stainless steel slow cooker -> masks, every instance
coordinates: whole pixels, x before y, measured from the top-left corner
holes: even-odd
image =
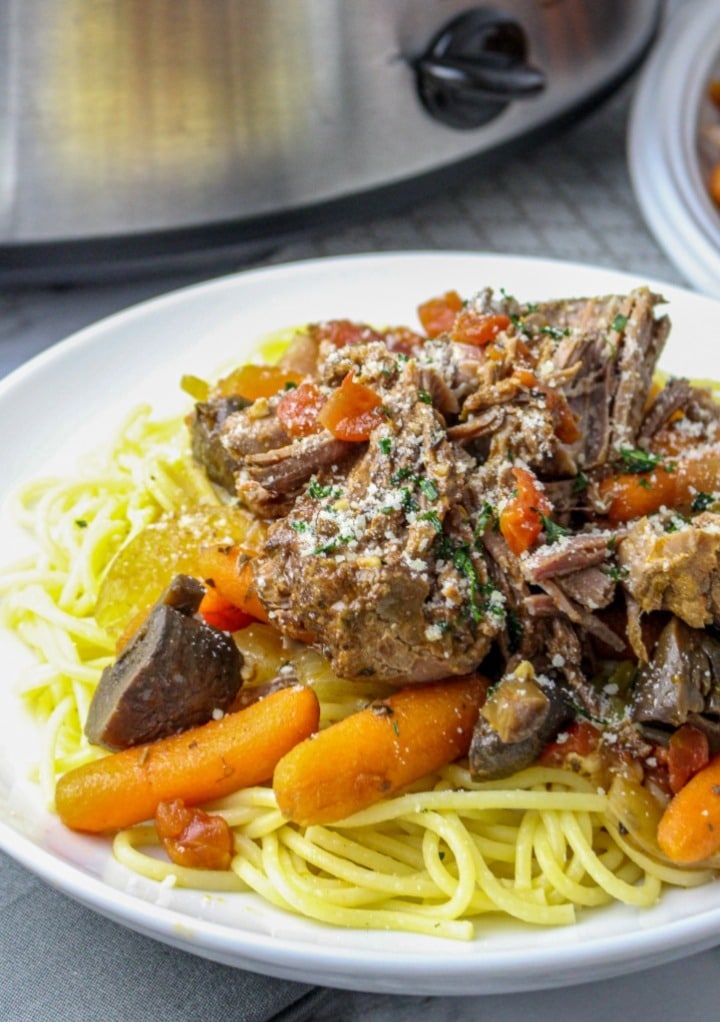
[[[461,0],[62,0],[0,0],[0,269],[20,271],[117,260],[255,240],[407,198],[411,191],[521,141],[528,142],[603,98],[638,64],[653,38],[660,12],[660,0],[499,0],[488,6]]]

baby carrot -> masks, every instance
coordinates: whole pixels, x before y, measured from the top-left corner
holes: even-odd
[[[488,684],[481,676],[472,675],[432,684],[420,684],[403,689],[338,722],[299,744],[279,761],[273,777],[273,786],[279,807],[285,816],[302,825],[335,822],[363,809],[467,753],[480,707],[484,699]]]
[[[160,802],[181,798],[188,805],[196,805],[270,779],[277,761],[296,744],[311,735],[318,727],[319,707],[314,690],[292,685],[280,690],[238,712],[156,742],[127,749],[72,770],[59,779],[56,791],[56,808],[62,822],[72,829],[93,832],[122,828],[153,817]]]
[[[226,547],[215,547],[207,546],[201,548],[198,557],[198,569],[205,584],[216,591],[219,595],[254,619],[267,622],[268,616],[255,591],[251,564],[250,560],[240,561],[240,549],[236,546]],[[199,611],[203,613],[202,603]]]
[[[666,808],[659,822],[657,837],[661,850],[673,861],[684,865],[701,861],[720,851],[720,755],[715,757],[689,780],[672,799]]]

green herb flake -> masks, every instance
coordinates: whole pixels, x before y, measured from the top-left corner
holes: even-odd
[[[698,513],[706,510],[715,503],[715,498],[710,494],[699,490],[694,497],[691,504],[691,510],[696,513]]]
[[[313,476],[308,486],[308,495],[316,499],[323,499],[331,494],[332,490],[332,486],[322,486]]]
[[[546,534],[548,545],[552,544],[558,541],[563,537],[568,535],[570,530],[560,525],[544,514],[540,513],[539,516],[544,530]]]
[[[589,485],[589,481],[587,476],[583,472],[579,472],[573,481],[572,490],[573,494],[578,494],[586,491]]]
[[[439,493],[434,483],[430,479],[424,478],[418,479],[418,486],[429,500],[433,501],[437,500]]]
[[[668,471],[673,471],[676,467],[674,462],[665,463],[661,455],[636,448],[622,447],[620,449],[621,458],[627,472],[635,474],[642,474],[651,472],[658,467],[662,467]]]
[[[612,329],[618,333],[622,333],[626,328],[628,321],[628,317],[622,314],[617,314],[614,319],[612,323]]]
[[[561,339],[569,335],[570,331],[569,328],[558,328],[549,324],[539,327],[539,333],[550,337],[557,340]]]
[[[88,527],[88,523],[86,520],[82,519],[75,519],[75,520],[74,524],[79,528],[86,528]]]
[[[301,520],[291,521],[290,525],[293,530],[299,533],[303,533],[308,531],[308,526],[307,522]]]
[[[378,444],[380,450],[383,454],[388,455],[391,453],[393,445],[392,440],[388,437],[383,437],[379,439]]]

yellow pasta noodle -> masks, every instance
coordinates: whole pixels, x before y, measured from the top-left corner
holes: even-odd
[[[617,828],[606,794],[571,772],[538,765],[504,781],[474,782],[463,764],[455,764],[413,785],[411,789],[331,826],[298,827],[284,820],[269,786],[241,791],[207,808],[225,817],[235,836],[231,870],[217,873],[179,867],[163,858],[154,828],[146,824],[115,835],[112,852],[124,867],[159,883],[226,892],[253,892],[281,909],[334,926],[399,930],[463,940],[471,939],[482,916],[499,913],[531,925],[554,926],[572,924],[579,911],[615,900],[640,907],[655,903],[664,884],[689,886],[707,881],[709,871],[676,869],[635,848]],[[18,693],[39,720],[38,780],[50,806],[57,775],[102,753],[88,744],[81,728],[99,675],[114,656],[115,642],[95,621],[93,612],[106,568],[121,546],[165,514],[220,501],[192,462],[181,420],[154,421],[146,407],[131,415],[110,451],[85,459],[72,480],[34,480],[16,498],[17,519],[34,537],[38,554],[7,571],[0,580],[3,619],[38,656],[18,681]],[[321,727],[343,718],[389,690],[369,682],[342,682],[316,650],[282,642],[270,626],[257,623],[235,636],[244,655],[246,682],[250,687],[270,680],[289,659],[299,680],[315,688],[322,706]]]

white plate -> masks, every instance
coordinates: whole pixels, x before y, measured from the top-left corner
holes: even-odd
[[[710,166],[710,152],[702,140],[702,126],[710,120],[720,124],[720,118],[707,101],[707,85],[712,78],[720,76],[720,5],[717,0],[693,0],[678,4],[644,68],[634,96],[628,130],[628,152],[630,172],[636,197],[649,227],[669,257],[690,283],[705,293],[720,298],[720,212],[708,196],[707,179]],[[714,161],[720,162],[720,147]]]
[[[476,941],[466,944],[401,934],[330,929],[278,912],[251,895],[216,896],[169,890],[129,875],[112,860],[107,841],[69,833],[40,806],[37,791],[24,779],[36,745],[35,732],[12,692],[12,681],[26,655],[12,634],[0,632],[3,685],[0,689],[0,846],[59,889],[120,923],[172,945],[224,963],[290,979],[368,991],[426,994],[496,993],[565,985],[625,973],[676,958],[720,942],[720,884],[693,891],[671,891],[650,911],[615,906],[587,914],[572,928],[540,930],[509,923],[481,922]],[[626,290],[645,282],[625,275],[576,265],[501,256],[431,253],[352,257],[309,262],[239,274],[153,300],[90,327],[31,362],[0,384],[0,476],[5,494],[17,481],[37,475],[49,465],[68,466],[76,454],[93,448],[139,400],[151,400],[161,410],[186,407],[176,383],[183,372],[207,375],[230,359],[239,361],[255,340],[276,328],[334,316],[367,319],[377,324],[412,323],[418,302],[452,288],[467,296],[489,283],[529,300]],[[670,371],[698,376],[720,375],[720,353],[712,350],[720,303],[673,287],[665,287],[675,325],[663,365]],[[18,551],[4,512],[0,530],[0,564],[12,561]]]

